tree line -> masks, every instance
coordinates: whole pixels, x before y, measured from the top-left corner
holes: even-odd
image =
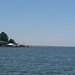
[[[0,35],[0,41],[4,41],[4,42],[16,44],[17,43],[13,40],[15,39],[9,39],[8,35],[4,32],[1,32]]]

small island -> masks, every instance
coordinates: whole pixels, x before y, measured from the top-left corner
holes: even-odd
[[[16,43],[14,39],[9,39],[8,35],[4,32],[1,32],[0,35],[0,47],[20,47],[33,48],[52,48],[49,46],[36,46],[24,45],[20,45],[17,43]]]
[[[26,47],[25,45],[18,45],[18,43],[15,42],[14,39],[9,39],[8,35],[5,32],[2,32],[0,33],[0,47]],[[27,46],[27,47],[29,47]]]

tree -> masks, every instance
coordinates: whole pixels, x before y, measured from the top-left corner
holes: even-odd
[[[0,42],[1,40],[1,33],[0,35]]]
[[[11,39],[7,42],[10,43],[16,44],[14,40],[12,39]]]
[[[8,42],[8,37],[6,33],[5,32],[1,32],[0,37],[0,41],[3,41]]]

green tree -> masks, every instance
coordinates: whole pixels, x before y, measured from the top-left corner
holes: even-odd
[[[0,42],[1,40],[1,33],[0,35]]]
[[[7,42],[10,43],[16,44],[14,40],[12,39],[11,39]]]
[[[0,37],[0,41],[3,41],[8,42],[8,36],[5,32],[1,32]]]

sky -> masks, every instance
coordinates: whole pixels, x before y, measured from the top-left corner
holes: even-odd
[[[75,0],[0,0],[0,34],[2,31],[7,33],[9,37],[9,39],[12,38],[17,42],[20,44],[33,45],[40,45],[57,46],[75,46]]]

